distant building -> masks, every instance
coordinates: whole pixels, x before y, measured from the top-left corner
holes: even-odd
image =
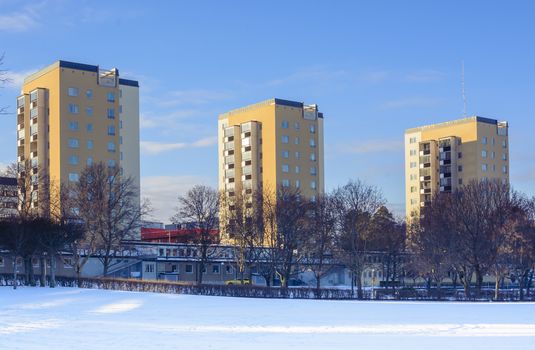
[[[509,154],[508,123],[486,118],[475,116],[448,122],[409,129],[405,133],[405,166],[406,188],[406,216],[418,215],[420,208],[429,203],[434,192],[452,192],[472,180],[493,179],[498,179],[509,183]]]
[[[265,191],[267,189],[274,190],[280,187],[298,189],[304,197],[313,200],[324,191],[324,172],[323,115],[315,104],[307,105],[302,103],[274,98],[225,113],[219,116],[218,127],[219,187],[230,198],[240,191],[248,192],[258,189]],[[229,239],[228,235],[222,232],[222,239]]]
[[[201,238],[201,231],[197,228],[157,228],[141,227],[141,239],[143,242],[164,243],[198,243]],[[212,243],[215,244],[219,241],[219,230],[212,230],[210,233]]]
[[[98,66],[59,60],[24,79],[21,95],[17,99],[17,159],[21,170],[31,168],[30,172],[32,188],[31,199],[32,207],[37,209],[41,191],[46,190],[46,184],[39,183],[44,176],[57,184],[78,181],[80,173],[85,166],[101,161],[110,167],[119,167],[124,175],[132,177],[138,190],[138,203],[140,182],[139,145],[139,85],[137,81],[120,78],[118,69],[104,70]]]
[[[17,179],[12,177],[0,177],[0,218],[4,218],[12,216],[17,215],[18,197],[18,192]]]

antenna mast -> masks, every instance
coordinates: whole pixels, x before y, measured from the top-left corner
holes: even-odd
[[[461,85],[463,104],[463,114],[465,118],[467,115],[467,104],[466,100],[465,89],[464,64],[464,60],[462,60],[461,63]]]

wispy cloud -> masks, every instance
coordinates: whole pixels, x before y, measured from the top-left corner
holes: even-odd
[[[408,97],[387,101],[380,105],[381,109],[392,109],[415,108],[422,108],[435,107],[443,103],[444,100],[442,98],[428,97]]]
[[[22,86],[25,78],[34,73],[38,71],[38,70],[39,69],[35,68],[33,69],[29,69],[21,71],[10,71],[8,70],[5,75],[5,76],[8,80],[6,84],[6,87],[16,89],[20,89]]]
[[[360,142],[356,143],[344,144],[340,144],[335,147],[339,153],[360,154],[380,153],[389,152],[395,152],[403,149],[403,142],[398,140],[367,140]]]
[[[0,31],[13,32],[22,32],[30,30],[35,28],[39,24],[41,11],[46,5],[48,1],[43,1],[25,6],[20,10],[5,14],[0,15]]]
[[[271,80],[267,82],[266,86],[277,86],[292,83],[308,81],[328,81],[345,77],[350,73],[345,70],[341,69],[337,69],[333,70],[323,67],[309,67],[297,71],[287,76]]]
[[[370,71],[366,72],[361,75],[361,79],[367,82],[374,83],[380,83],[385,81],[389,78],[391,77],[391,73],[387,71]]]
[[[224,100],[233,96],[229,92],[213,90],[194,89],[192,90],[181,90],[171,91],[162,98],[158,98],[155,102],[161,107],[190,106],[195,106],[204,105]]]
[[[422,69],[424,70],[420,70],[409,73],[405,76],[405,80],[409,82],[422,82],[420,83],[438,81],[442,79],[446,76],[443,72],[437,70],[429,69]]]
[[[150,176],[141,178],[141,194],[143,198],[149,199],[153,210],[152,216],[156,219],[165,222],[169,222],[170,217],[174,215],[176,211],[178,196],[184,194],[189,189],[195,185],[200,184],[210,185],[210,181],[208,179],[197,176]]]
[[[182,142],[169,143],[159,142],[145,141],[141,141],[140,146],[143,153],[155,155],[158,154],[175,150],[183,149],[188,148],[198,148],[209,147],[217,143],[217,137],[206,137],[190,143]]]

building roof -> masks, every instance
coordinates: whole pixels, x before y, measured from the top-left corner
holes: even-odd
[[[11,177],[0,177],[0,185],[5,186],[17,186],[17,178]]]
[[[242,107],[238,108],[222,114],[218,117],[221,119],[237,113],[245,112],[251,110],[264,106],[269,105],[276,105],[292,107],[297,108],[303,108],[305,103],[277,98],[272,98],[263,101]],[[321,118],[323,118],[323,114],[321,112]]]
[[[77,70],[81,70],[95,73],[99,72],[99,65],[92,65],[74,62],[62,60],[59,60],[29,76],[24,79],[24,84],[25,84],[39,77],[57,67],[73,69]],[[139,87],[138,81],[119,78],[119,84],[124,85]]]
[[[499,123],[497,120],[478,116],[472,116],[470,117],[464,118],[450,121],[441,123],[427,125],[408,129],[405,132],[406,134],[425,130],[430,129],[445,127],[456,124],[470,123],[472,122],[485,123],[495,125]]]

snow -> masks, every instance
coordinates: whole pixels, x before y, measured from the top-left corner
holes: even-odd
[[[234,349],[304,349],[308,350],[349,349],[462,349],[535,349],[535,303],[371,302],[346,301],[286,300],[233,298],[110,291],[69,288],[20,288],[16,290],[0,286],[0,349]]]

